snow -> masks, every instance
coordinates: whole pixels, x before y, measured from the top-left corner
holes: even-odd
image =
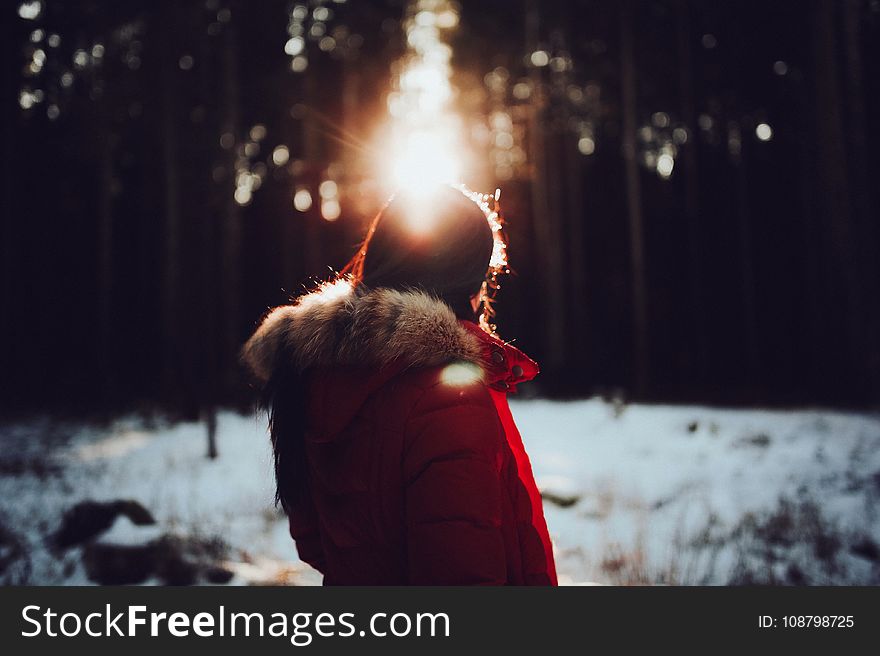
[[[96,541],[102,544],[118,546],[136,546],[148,544],[162,537],[163,531],[160,525],[149,525],[141,526],[135,525],[127,516],[119,515],[110,528],[99,536]]]
[[[32,458],[44,451],[37,440],[41,437],[53,442],[50,461],[60,469],[58,475],[0,475],[0,522],[23,537],[32,558],[30,582],[44,584],[89,584],[79,562],[81,549],[70,549],[60,562],[48,546],[46,537],[58,528],[63,512],[80,501],[90,499],[100,501],[132,499],[141,503],[154,515],[163,532],[204,537],[219,536],[234,549],[229,568],[248,575],[234,579],[234,583],[263,582],[293,571],[298,584],[320,584],[320,575],[298,561],[285,521],[274,507],[271,459],[264,419],[223,412],[218,419],[218,444],[221,456],[215,460],[207,460],[205,425],[193,423],[148,427],[139,419],[123,418],[106,427],[53,425],[46,421],[0,428],[4,454],[18,452],[17,460]],[[110,530],[111,536],[145,532],[144,527],[127,528],[123,517]]]
[[[848,550],[855,539],[880,542],[880,525],[875,508],[880,492],[880,417],[874,414],[807,409],[786,411],[718,409],[692,406],[617,405],[591,399],[580,401],[512,400],[511,407],[525,441],[539,485],[546,494],[545,509],[562,583],[726,583],[737,565],[764,568],[783,579],[795,558],[810,582],[851,583],[876,582],[877,564]],[[320,576],[298,560],[284,519],[274,507],[271,458],[264,417],[227,413],[218,417],[219,459],[207,460],[204,424],[151,425],[137,418],[122,418],[103,426],[55,423],[45,419],[0,426],[0,522],[18,536],[30,558],[29,567],[20,566],[19,577],[30,583],[88,584],[77,547],[58,556],[45,538],[58,528],[62,513],[80,500],[135,499],[157,517],[158,527],[139,527],[120,517],[102,540],[127,544],[150,540],[163,532],[221,538],[231,546],[228,566],[236,574],[233,583],[276,581],[307,585],[320,583]],[[757,559],[734,534],[747,522],[779,510],[781,498],[796,504],[815,503],[821,513],[821,530],[834,531],[843,545],[831,570],[791,532],[795,544],[772,545],[772,564]]]
[[[556,546],[560,577],[568,582],[587,580],[612,582],[601,562],[610,554],[620,554],[641,562],[649,580],[659,581],[665,571],[673,583],[724,583],[737,555],[732,543],[717,553],[716,572],[708,571],[700,550],[688,547],[708,526],[716,537],[725,535],[745,517],[773,512],[782,498],[815,503],[842,535],[855,534],[880,539],[880,528],[874,508],[880,489],[880,416],[815,410],[782,411],[713,409],[701,407],[638,405],[625,406],[619,417],[615,406],[596,400],[567,403],[531,401],[510,404],[531,456],[539,488],[561,495],[580,494],[580,502],[566,509],[545,502],[546,519]],[[863,559],[846,557],[855,581],[870,574]]]

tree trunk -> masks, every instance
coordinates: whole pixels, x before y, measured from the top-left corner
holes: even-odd
[[[215,404],[210,403],[203,407],[202,412],[206,427],[207,445],[207,450],[206,455],[208,459],[216,459],[219,455],[216,438],[217,426],[217,408]]]
[[[631,274],[633,329],[634,389],[636,395],[644,395],[648,388],[650,376],[648,337],[648,317],[646,287],[646,271],[644,249],[644,234],[639,165],[637,159],[636,139],[637,131],[637,90],[633,30],[634,16],[632,0],[624,0],[620,10],[621,62],[622,144],[625,167],[631,260]]]
[[[708,346],[703,284],[702,247],[699,205],[699,173],[697,157],[698,133],[693,84],[693,68],[691,48],[691,32],[688,0],[677,0],[677,32],[679,67],[679,84],[681,116],[690,138],[681,150],[684,192],[684,211],[687,231],[689,290],[691,310],[690,315],[692,329],[691,334],[692,353],[690,363],[697,385],[701,385],[707,378]]]
[[[812,10],[815,80],[815,102],[817,118],[818,176],[817,182],[828,228],[829,245],[833,264],[833,271],[840,300],[839,307],[842,337],[841,355],[847,375],[865,372],[866,349],[863,328],[864,316],[851,202],[845,146],[846,141],[843,121],[837,64],[837,37],[835,31],[835,3],[830,0],[816,0]]]
[[[547,155],[547,140],[545,117],[547,100],[540,68],[532,67],[530,73],[533,89],[533,97],[528,131],[530,156],[532,213],[543,286],[543,320],[545,324],[543,339],[544,362],[549,370],[560,370],[566,365],[566,339],[565,326],[566,312],[565,277],[563,255],[559,233],[560,216],[552,211],[549,190],[552,175],[549,170],[550,160]],[[527,4],[526,23],[527,49],[530,53],[538,48],[540,17],[537,1],[529,0]]]
[[[741,270],[740,274],[744,329],[745,355],[745,380],[748,387],[760,382],[758,368],[758,345],[756,289],[751,223],[751,215],[749,205],[749,191],[746,165],[747,159],[746,154],[747,144],[743,143],[741,127],[737,121],[732,121],[734,129],[738,132],[743,153],[730,155],[731,165],[734,171],[736,188],[736,212],[740,243],[739,254]]]
[[[583,156],[577,148],[578,137],[574,136],[569,129],[571,114],[567,104],[563,104],[563,128],[558,145],[559,178],[565,182],[565,193],[559,197],[559,215],[562,220],[560,228],[565,234],[559,243],[564,244],[565,261],[563,266],[564,284],[571,302],[566,305],[566,343],[570,365],[574,365],[580,371],[589,371],[589,337],[588,287],[586,274],[585,229],[587,217],[584,211],[583,194]],[[564,31],[560,30],[559,48],[568,52],[568,44],[573,41],[571,30],[577,28],[567,4],[563,16],[563,24],[567,26]],[[572,82],[570,73],[564,72],[559,85],[567,89]]]
[[[565,215],[567,222],[566,238],[564,242],[567,246],[568,278],[565,284],[570,291],[569,295],[572,301],[567,308],[569,312],[568,321],[569,333],[567,337],[573,363],[582,371],[589,371],[589,357],[588,340],[581,337],[587,334],[589,327],[588,299],[586,269],[587,256],[585,252],[585,225],[587,218],[584,212],[582,178],[582,156],[578,150],[575,137],[566,132],[563,136],[561,158],[564,164],[567,192],[566,196],[567,208]]]
[[[113,263],[114,245],[113,187],[114,183],[114,138],[107,114],[107,107],[102,107],[98,110],[101,115],[100,130],[97,140],[100,145],[100,170],[98,242],[98,342],[101,393],[105,400],[115,390],[114,371],[113,367],[115,346],[114,333],[112,325],[113,313],[114,269]],[[98,102],[102,104],[107,103],[107,98],[101,98]]]
[[[874,252],[877,242],[877,231],[869,177],[870,163],[868,149],[867,122],[865,105],[864,72],[861,51],[861,10],[863,3],[858,0],[846,0],[843,10],[843,28],[845,40],[845,79],[848,145],[851,165],[849,169],[851,183],[849,189],[852,200],[860,269],[859,278],[863,285],[863,299],[877,299],[880,291],[880,270],[877,266]],[[880,400],[880,319],[877,302],[864,303],[865,313],[866,359],[872,400]]]
[[[207,450],[206,455],[210,460],[218,457],[216,438],[218,391],[217,378],[221,368],[218,358],[218,327],[221,323],[218,308],[219,302],[217,256],[218,252],[217,223],[222,217],[223,201],[229,190],[217,198],[218,191],[207,170],[199,175],[199,180],[209,192],[212,201],[198,219],[201,223],[201,247],[198,252],[201,259],[201,288],[198,301],[201,305],[198,342],[201,352],[201,363],[199,376],[201,411],[206,423]],[[214,106],[211,89],[214,67],[208,65],[212,55],[209,35],[204,30],[199,37],[200,44],[199,93],[201,106],[206,108]],[[209,119],[215,115],[206,111],[200,130],[200,150],[206,161],[210,161],[217,146],[215,124]]]
[[[161,94],[161,144],[164,194],[163,203],[164,216],[163,237],[162,313],[163,333],[163,386],[164,394],[173,398],[180,390],[180,332],[178,323],[180,308],[180,298],[178,289],[180,282],[180,226],[178,153],[175,76],[176,70],[176,54],[167,49],[159,63]],[[163,14],[167,25],[175,25],[176,14],[174,2],[165,2]]]
[[[20,76],[21,44],[16,37],[14,27],[18,22],[8,19],[0,21],[0,48],[3,52],[2,73],[0,80],[0,96],[2,123],[2,161],[0,165],[0,236],[0,267],[0,286],[0,301],[4,310],[0,313],[0,335],[5,336],[0,345],[0,370],[5,372],[2,390],[10,395],[14,371],[18,372],[19,355],[16,349],[19,334],[18,319],[13,309],[23,307],[20,291],[21,285],[20,255],[18,246],[20,231],[16,222],[18,206],[14,189],[16,143],[21,119],[17,94]]]
[[[234,388],[238,377],[237,356],[241,340],[240,329],[241,313],[241,220],[239,208],[234,198],[232,185],[224,188],[223,215],[221,234],[222,250],[221,256],[222,322],[222,337],[219,357],[223,363],[222,377],[226,391]],[[238,49],[236,26],[234,21],[227,25],[223,53],[223,66],[224,72],[222,133],[232,134],[237,142],[240,133],[239,116],[240,92],[239,88]],[[227,167],[234,181],[236,156],[234,147],[229,149]]]
[[[305,73],[305,103],[308,108],[303,119],[303,154],[310,173],[309,180],[319,184],[324,175],[323,171],[328,162],[321,147],[321,137],[315,112],[317,104],[318,74],[316,57],[312,56],[309,67]],[[314,199],[311,210],[303,216],[304,223],[303,262],[310,281],[315,277],[322,277],[324,265],[321,243],[321,200],[317,189],[315,185],[311,190]]]

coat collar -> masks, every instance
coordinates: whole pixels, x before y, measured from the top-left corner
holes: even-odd
[[[260,383],[265,384],[279,365],[286,363],[303,371],[312,368],[340,366],[423,367],[462,361],[479,365],[487,384],[500,391],[515,391],[516,385],[532,378],[538,373],[538,365],[518,349],[483,330],[471,321],[459,321],[445,303],[420,290],[401,291],[384,288],[368,289],[361,285],[355,287],[348,279],[323,284],[313,292],[300,297],[294,304],[277,307],[268,313],[242,350],[242,359]]]
[[[494,389],[505,392],[514,393],[518,384],[532,380],[540,371],[538,364],[521,350],[493,335],[486,332],[475,323],[467,321],[460,321],[462,326],[479,340],[481,345],[481,363],[487,384]]]

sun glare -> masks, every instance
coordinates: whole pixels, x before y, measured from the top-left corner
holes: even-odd
[[[454,95],[451,79],[451,47],[445,42],[449,32],[458,24],[457,5],[446,0],[415,0],[410,3],[404,25],[409,49],[396,66],[396,81],[388,99],[389,118],[387,147],[379,150],[383,155],[384,178],[393,191],[404,191],[416,199],[441,184],[453,184],[460,181],[464,148],[458,137],[461,133],[460,118],[451,106]]]
[[[456,155],[450,142],[441,132],[421,130],[403,136],[392,151],[392,167],[391,176],[395,187],[403,188],[415,193],[423,192],[440,184],[456,182],[460,173]]]

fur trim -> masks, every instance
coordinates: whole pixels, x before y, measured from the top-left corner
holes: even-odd
[[[400,291],[383,288],[368,290],[361,287],[354,289],[348,280],[343,279],[323,284],[319,289],[298,299],[295,304],[278,307],[269,313],[242,350],[242,360],[262,383],[268,381],[280,357],[288,358],[301,370],[317,366],[350,365],[385,365],[398,360],[409,367],[427,367],[454,361],[464,361],[482,365],[480,339],[460,324],[451,309],[443,302],[421,291]]]

